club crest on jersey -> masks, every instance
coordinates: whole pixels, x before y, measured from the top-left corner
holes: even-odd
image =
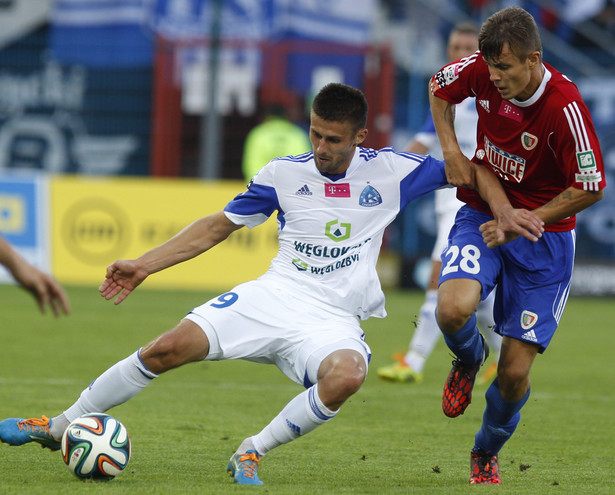
[[[538,319],[538,315],[537,314],[527,310],[524,310],[521,315],[520,321],[521,325],[524,330],[528,330],[533,327],[536,323]]]
[[[368,184],[361,193],[359,200],[359,205],[365,207],[372,207],[382,204],[382,199],[380,193],[372,186]]]
[[[325,193],[325,197],[335,197],[348,198],[351,196],[350,191],[350,184],[348,183],[333,184],[325,183],[324,185]]]
[[[333,241],[338,242],[348,239],[350,237],[351,227],[351,223],[345,223],[341,222],[337,219],[327,222],[325,229],[325,235]]]
[[[521,139],[522,145],[526,150],[530,151],[535,148],[538,143],[538,138],[535,136],[527,132],[523,132],[521,136]]]

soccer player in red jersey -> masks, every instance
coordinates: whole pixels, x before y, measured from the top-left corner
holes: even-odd
[[[565,76],[543,61],[540,35],[533,17],[520,7],[510,7],[495,13],[483,24],[479,37],[479,52],[447,65],[434,75],[430,84],[430,100],[434,122],[443,151],[448,181],[458,186],[471,185],[473,173],[501,183],[507,196],[484,200],[471,189],[458,187],[458,197],[467,204],[461,208],[449,237],[448,249],[443,253],[436,315],[447,344],[456,357],[444,388],[442,407],[448,417],[460,416],[469,404],[476,373],[488,354],[488,349],[476,326],[475,310],[479,302],[496,287],[494,314],[496,329],[503,337],[497,376],[486,392],[486,409],[471,454],[471,483],[501,484],[497,454],[515,430],[520,418],[520,411],[530,395],[530,369],[537,354],[545,351],[555,332],[568,297],[573,265],[575,242],[575,214],[601,200],[606,185],[602,155],[590,114],[575,85]],[[459,149],[454,130],[454,105],[468,97],[475,97],[478,114],[477,148],[471,164]],[[524,214],[525,209],[533,211],[544,223],[544,234],[533,241],[504,232]]]

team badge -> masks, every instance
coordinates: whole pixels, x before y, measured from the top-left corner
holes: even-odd
[[[535,148],[538,142],[538,138],[535,136],[529,133],[525,132],[523,132],[521,138],[522,144],[524,148],[525,149],[529,151]]]
[[[380,194],[375,188],[368,184],[361,193],[359,200],[359,205],[365,207],[371,207],[379,205],[383,202]]]
[[[521,325],[523,329],[527,330],[533,327],[536,323],[538,319],[538,315],[537,314],[527,310],[524,310],[521,315]]]

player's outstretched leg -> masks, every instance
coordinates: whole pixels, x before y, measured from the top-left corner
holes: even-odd
[[[464,363],[459,359],[455,359],[452,363],[452,368],[447,378],[443,391],[442,408],[444,413],[447,417],[454,418],[463,414],[471,402],[473,388],[477,373],[482,365],[489,356],[489,348],[481,334],[480,336],[483,348],[482,358],[473,364],[469,365]]]
[[[236,453],[230,458],[227,469],[227,472],[234,478],[234,482],[238,484],[263,485],[263,482],[258,477],[258,471],[261,458],[255,450],[250,450],[245,453],[241,454]]]
[[[31,442],[36,442],[42,445],[42,447],[55,451],[60,449],[60,441],[55,439],[51,434],[49,429],[50,421],[46,415],[39,418],[32,418],[28,419],[18,418],[9,418],[0,422],[0,440],[3,442],[13,446],[19,446]]]

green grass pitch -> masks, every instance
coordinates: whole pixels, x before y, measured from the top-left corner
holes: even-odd
[[[129,494],[227,494],[251,491],[274,494],[521,494],[615,494],[615,369],[613,365],[615,300],[604,298],[571,298],[550,349],[536,360],[532,376],[532,393],[516,433],[500,453],[501,487],[469,486],[469,452],[482,415],[485,386],[476,386],[473,403],[462,417],[448,420],[440,409],[441,390],[452,361],[441,339],[426,367],[424,383],[417,385],[383,383],[376,377],[375,368],[390,362],[393,351],[406,349],[423,296],[420,292],[387,291],[387,319],[373,319],[362,324],[373,353],[368,380],[334,420],[301,439],[272,451],[262,462],[260,475],[265,487],[236,487],[225,471],[228,458],[243,438],[259,431],[301,388],[288,380],[275,367],[244,362],[197,363],[166,373],[132,400],[109,411],[127,426],[133,442],[133,456],[126,471],[109,483],[80,482],[65,469],[60,456],[34,445],[11,447],[0,443],[0,494],[49,494],[82,493]],[[215,294],[139,289],[117,308],[100,297],[95,288],[69,288],[74,314],[65,318],[41,317],[30,297],[14,286],[0,286],[0,417],[55,415],[72,404],[83,388],[108,367],[175,324],[189,310]]]

